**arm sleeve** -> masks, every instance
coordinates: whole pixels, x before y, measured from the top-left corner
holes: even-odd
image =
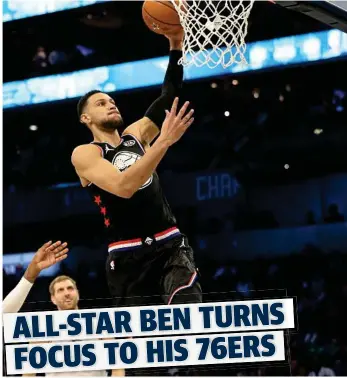
[[[17,285],[6,297],[3,302],[3,313],[15,313],[19,311],[27,297],[33,285],[33,283],[31,283],[23,277]]]
[[[179,96],[180,92],[182,88],[183,80],[183,66],[178,64],[179,59],[182,57],[182,51],[178,50],[170,50],[169,62],[164,81],[162,88],[161,96],[155,100],[152,104],[148,109],[145,115],[147,117],[153,122],[155,123],[158,128],[160,128],[166,116],[165,111],[166,109],[169,110],[175,97]]]

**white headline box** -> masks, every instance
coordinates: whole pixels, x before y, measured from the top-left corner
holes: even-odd
[[[271,331],[267,332],[254,332],[231,334],[222,334],[166,337],[162,338],[147,338],[100,341],[83,341],[72,343],[61,343],[19,344],[6,346],[7,374],[11,374],[73,372],[94,371],[125,368],[146,368],[153,367],[178,366],[242,363],[281,361],[285,361],[285,352],[283,331]]]
[[[110,337],[148,337],[168,335],[195,334],[226,332],[259,331],[268,330],[291,329],[295,327],[293,298],[280,299],[224,302],[182,305],[133,307],[64,311],[56,311],[7,314],[3,314],[5,343],[14,343],[52,341],[60,341],[98,339]]]

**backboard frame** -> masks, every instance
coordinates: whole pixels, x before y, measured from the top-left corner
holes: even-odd
[[[292,11],[298,12],[315,19],[333,28],[338,29],[342,31],[347,33],[347,1],[270,1],[277,5],[285,8]]]

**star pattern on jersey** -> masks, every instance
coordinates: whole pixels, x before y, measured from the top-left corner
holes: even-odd
[[[94,196],[94,201],[99,207],[102,202],[101,199],[101,196]]]
[[[104,219],[104,224],[107,228],[111,226],[111,223],[109,218],[106,218],[106,215],[107,211],[106,206],[102,205],[102,203],[101,196],[99,195],[95,196],[94,197],[94,203],[96,203],[100,209],[100,213],[103,215]]]

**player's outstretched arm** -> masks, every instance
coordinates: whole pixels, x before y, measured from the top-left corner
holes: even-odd
[[[151,176],[171,145],[178,141],[193,121],[193,109],[186,114],[189,104],[187,101],[177,114],[178,102],[178,98],[176,98],[171,108],[171,111],[166,111],[166,117],[163,123],[161,133],[155,143],[150,147],[145,155],[126,170],[121,172],[111,163],[101,156],[99,148],[93,144],[79,146],[74,151],[72,155],[72,162],[79,176],[104,190],[123,198],[131,198],[137,191]]]
[[[7,295],[3,302],[3,313],[14,313],[19,311],[27,297],[36,279],[41,271],[65,259],[68,252],[67,243],[63,243],[60,241],[53,243],[51,241],[41,246],[35,254],[26,271],[24,276],[14,289]]]
[[[170,44],[170,49],[169,62],[162,88],[160,97],[155,100],[148,109],[143,118],[129,126],[123,133],[135,135],[140,142],[145,146],[147,146],[159,135],[161,126],[165,118],[165,109],[169,109],[175,97],[179,96],[182,88],[183,80],[183,67],[177,63],[182,56],[183,32],[183,29],[182,32],[174,36],[168,37]]]

